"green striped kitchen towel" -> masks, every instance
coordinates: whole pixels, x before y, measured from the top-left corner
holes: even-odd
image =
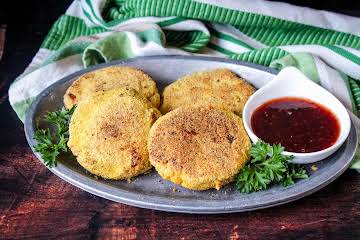
[[[258,0],[222,0],[75,0],[64,14],[55,23],[31,63],[22,75],[18,77],[10,87],[9,94],[10,103],[22,121],[25,116],[25,112],[35,97],[45,88],[62,77],[88,66],[103,62],[140,56],[166,54],[204,54],[224,57],[251,62],[279,69],[290,65],[298,68],[311,79],[320,84],[337,96],[352,113],[355,122],[359,122],[356,116],[360,107],[360,19],[333,13],[292,6],[288,4]],[[354,161],[352,168],[360,169],[360,161]]]

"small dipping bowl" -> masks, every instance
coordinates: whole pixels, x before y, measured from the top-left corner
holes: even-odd
[[[293,155],[293,162],[299,164],[307,164],[322,160],[335,152],[342,145],[349,135],[351,124],[349,115],[346,109],[339,100],[326,90],[306,77],[304,74],[294,67],[286,67],[267,84],[255,92],[248,100],[244,107],[242,116],[243,116],[244,127],[252,142],[256,143],[259,139],[254,133],[251,126],[251,118],[256,109],[268,101],[279,98],[288,97],[294,97],[307,99],[326,107],[328,109],[336,116],[340,126],[340,133],[334,144],[327,148],[319,151],[306,153],[301,153],[284,151],[283,155]]]

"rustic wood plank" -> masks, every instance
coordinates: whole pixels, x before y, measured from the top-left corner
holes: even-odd
[[[36,159],[26,145],[22,144],[11,148],[0,149],[0,220],[0,230],[2,237],[29,238],[58,238],[70,236],[77,238],[95,237],[133,239],[139,238],[146,239],[168,239],[169,235],[177,239],[232,239],[253,239],[262,238],[266,239],[295,238],[301,237],[309,239],[353,239],[360,236],[359,224],[360,212],[360,191],[359,187],[360,177],[355,171],[348,171],[332,184],[319,192],[298,201],[274,208],[245,213],[213,215],[194,215],[169,213],[132,207],[99,198],[74,187],[55,176]]]
[[[1,24],[0,27],[0,60],[1,60],[4,48],[5,37],[6,25],[7,24]]]

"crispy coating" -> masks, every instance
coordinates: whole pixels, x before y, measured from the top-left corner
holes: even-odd
[[[232,181],[249,158],[249,152],[251,145],[250,141],[243,127],[241,118],[231,112],[211,107],[197,106],[183,106],[159,118],[150,130],[149,145],[148,143],[150,162],[162,177],[184,187],[195,190],[219,189],[224,185]]]
[[[167,113],[181,106],[188,105],[205,105],[212,106],[231,111],[241,116],[242,111],[245,104],[248,99],[256,90],[248,83],[227,69],[216,69],[214,70],[194,73],[181,78],[164,89],[163,96],[163,102],[160,108],[161,113]]]
[[[156,87],[156,83],[151,78],[151,77],[140,70],[132,67],[126,67],[116,66],[114,67],[110,67],[104,68],[87,73],[81,76],[76,80],[72,84],[67,90],[64,96],[64,104],[66,108],[71,108],[75,104],[77,104],[84,99],[98,92],[105,91],[119,87],[132,88],[137,91],[150,101],[156,109],[160,104],[160,96]]]
[[[134,90],[130,89],[117,88],[108,91],[95,94],[79,103],[76,108],[70,122],[69,129],[69,138],[68,145],[72,152],[76,157],[81,166],[90,172],[103,178],[116,180],[125,179],[129,179],[144,172],[148,171],[151,167],[148,156],[147,143],[149,132],[152,125],[161,114],[152,104]]]

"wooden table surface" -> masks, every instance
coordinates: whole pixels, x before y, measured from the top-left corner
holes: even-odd
[[[71,185],[54,175],[35,158],[26,142],[22,125],[9,105],[7,92],[10,82],[23,71],[39,47],[54,20],[62,13],[70,1],[51,1],[45,5],[39,5],[29,24],[7,24],[4,52],[0,64],[0,239],[52,239],[56,238],[83,239],[100,237],[108,239],[298,239],[360,239],[360,174],[352,170],[348,170],[333,183],[312,195],[291,203],[268,209],[244,213],[213,215],[196,215],[169,213],[138,208],[116,203],[94,196]],[[44,18],[42,12],[51,11],[50,18]],[[348,9],[356,15],[360,12]],[[3,9],[3,13],[11,15]],[[52,8],[51,2],[57,7]]]

